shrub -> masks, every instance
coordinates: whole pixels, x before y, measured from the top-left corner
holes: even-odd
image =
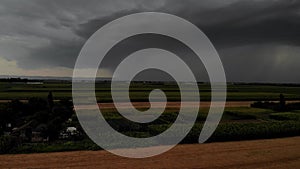
[[[272,119],[279,120],[296,120],[294,121],[300,120],[300,115],[299,113],[285,112],[283,113],[274,113],[269,115],[271,116],[268,116]]]
[[[9,153],[11,150],[12,149],[16,147],[17,145],[18,147],[18,142],[16,137],[10,136],[1,136],[0,139],[0,154],[7,153]]]
[[[210,139],[210,141],[219,141],[240,140],[254,139],[273,138],[280,137],[295,136],[300,134],[300,122],[296,121],[265,121],[267,122],[263,122],[241,123],[224,123],[219,124],[218,128]]]
[[[225,111],[226,114],[234,117],[235,120],[254,120],[258,118],[253,114],[241,112],[235,112],[229,111]]]

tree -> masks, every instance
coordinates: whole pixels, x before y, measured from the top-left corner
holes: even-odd
[[[18,146],[19,142],[18,144],[18,139],[16,137],[12,136],[0,136],[0,154],[8,153],[10,150],[17,146]]]
[[[10,103],[6,103],[8,104],[1,104],[0,107],[0,127],[3,133],[3,130],[4,132],[6,128],[8,123],[13,124],[15,124],[18,117],[16,112],[14,111],[12,111],[12,107],[11,107]]]
[[[63,121],[60,117],[57,117],[55,118],[49,122],[48,122],[47,126],[47,130],[46,133],[49,137],[49,140],[52,141],[56,140],[58,138],[60,130],[62,129],[62,125]]]
[[[48,106],[50,111],[52,111],[54,104],[53,95],[51,91],[49,91],[47,100],[48,102]]]
[[[280,94],[280,102],[279,107],[280,111],[284,111],[286,108],[286,103],[285,98],[283,94]]]
[[[41,98],[30,98],[28,102],[28,106],[29,110],[28,109],[29,114],[34,114],[36,112],[40,111],[45,110],[46,107],[47,109],[47,101]]]

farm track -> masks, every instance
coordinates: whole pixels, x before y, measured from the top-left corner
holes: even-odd
[[[214,168],[241,168],[245,169],[256,168],[262,168],[266,169],[273,168],[298,168],[300,165],[300,137],[292,137],[290,138],[285,138],[265,140],[246,141],[218,143],[201,144],[183,145],[179,145],[167,152],[161,155],[144,159],[130,159],[116,156],[105,151],[85,151],[65,152],[53,153],[31,154],[5,155],[0,155],[0,168],[63,168],[116,168],[128,169],[141,168],[149,169],[158,168],[170,169],[183,168],[203,168],[207,169]],[[150,150],[153,148],[145,148]]]
[[[122,107],[119,107],[124,109],[132,107],[130,106],[133,105],[134,105],[135,108],[147,108],[150,106],[149,102],[123,102],[118,104]],[[226,101],[226,103],[225,107],[250,107],[251,104],[255,102],[256,101]],[[186,102],[185,106],[186,105],[188,107],[192,107],[198,104],[199,104],[200,108],[209,108],[211,104],[211,102],[209,101],[203,101],[201,102]],[[110,109],[115,108],[114,105],[114,103],[98,103],[99,107],[102,109]],[[168,102],[166,107],[169,108],[176,108],[180,107],[180,102]],[[153,102],[152,107],[153,108],[159,108],[164,107],[164,103],[162,102]],[[299,103],[300,101],[300,100],[289,100],[291,101],[286,101],[286,103]],[[12,101],[10,100],[0,100],[0,103],[6,103]],[[26,102],[29,100],[19,100],[22,102]],[[215,102],[215,105],[218,106],[218,102]],[[87,108],[87,109],[89,108],[84,106],[81,108]],[[277,101],[272,101],[275,102],[279,102]],[[56,100],[54,101],[58,101],[60,100]]]
[[[227,101],[225,107],[250,107],[251,104],[255,102],[253,101]],[[129,106],[134,105],[135,108],[143,108],[148,107],[150,106],[149,102],[133,102],[131,103],[126,102],[122,103],[119,103],[121,107],[125,109],[131,107]],[[200,108],[209,108],[211,104],[212,103],[208,101],[204,101],[202,102],[186,102],[185,106],[186,105],[188,107],[192,107],[198,104],[200,105]],[[114,104],[112,103],[98,103],[99,107],[105,109],[109,109],[114,108]],[[168,108],[176,108],[180,107],[180,102],[168,102],[167,105]],[[159,108],[164,106],[164,103],[162,102],[153,102],[153,103],[151,106],[154,108]],[[286,103],[293,103],[300,102],[300,101],[296,100],[294,101],[286,101]],[[218,106],[218,102],[215,102],[215,105]],[[274,102],[276,102],[275,100]]]

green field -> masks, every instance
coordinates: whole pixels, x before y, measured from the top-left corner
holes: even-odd
[[[276,112],[272,110],[246,107],[240,107],[236,108],[226,108],[221,121],[213,135],[207,142],[231,141],[273,138],[295,136],[300,135],[300,111],[284,112]],[[144,138],[157,135],[163,132],[171,126],[177,116],[177,109],[170,108],[165,110],[163,114],[156,120],[147,124],[140,124],[132,122],[124,118],[117,112],[113,109],[108,109],[102,112],[105,118],[112,127],[119,132],[131,137]],[[10,150],[9,153],[21,153],[44,152],[69,151],[78,150],[98,150],[102,148],[93,143],[90,139],[86,138],[87,139],[76,141],[58,141],[47,143],[25,143]],[[192,129],[181,143],[184,144],[197,143],[203,124],[206,119],[208,108],[202,108],[199,112],[197,120]],[[110,133],[101,133],[109,138]]]
[[[245,101],[268,100],[278,100],[279,94],[284,94],[286,100],[300,100],[300,85],[288,85],[266,84],[228,84],[227,95],[227,101]],[[55,99],[67,98],[71,99],[72,95],[72,84],[69,82],[60,83],[48,82],[47,81],[42,84],[18,84],[7,82],[0,82],[0,100],[24,99],[24,100],[28,99],[32,97],[37,97],[46,98],[49,91],[52,91]],[[132,101],[140,102],[143,101],[148,101],[148,96],[150,91],[154,89],[159,89],[163,90],[170,101],[180,101],[180,93],[176,84],[153,84],[133,83],[130,87],[130,97]],[[97,83],[95,89],[98,102],[110,102],[112,101],[110,93],[110,85],[106,83]],[[201,100],[206,101],[210,100],[210,84],[199,84]],[[119,93],[125,92],[124,85],[120,84],[119,88],[118,86]],[[188,94],[194,92],[188,89],[186,89],[182,92],[186,92],[188,96]]]
[[[221,121],[217,129],[208,141],[213,142],[217,141],[242,140],[282,137],[300,135],[300,114],[299,110],[288,112],[277,112],[273,110],[267,109],[244,107],[237,107],[233,108],[226,108]],[[110,124],[113,127],[118,131],[126,135],[136,137],[148,137],[156,135],[168,129],[172,125],[176,118],[178,113],[176,109],[170,108],[165,110],[163,114],[157,119],[148,124],[142,124],[135,123],[123,118],[121,115],[114,110],[108,110],[102,111],[105,118]],[[208,108],[201,108],[198,114],[197,120],[193,128],[182,142],[183,143],[196,143],[204,122],[206,119]]]

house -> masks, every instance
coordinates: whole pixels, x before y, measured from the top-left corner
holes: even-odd
[[[76,127],[67,127],[66,129],[60,132],[60,139],[66,139],[73,138],[80,135],[80,134]]]
[[[18,137],[21,141],[30,142],[45,142],[49,141],[49,137],[46,137],[46,138],[42,136],[42,132],[34,130],[31,126],[32,122],[31,120],[30,122],[26,123],[23,125],[22,126],[13,128],[10,134],[10,135]]]
[[[22,126],[13,128],[10,134],[10,135],[18,137],[20,140],[25,141],[29,141],[27,142],[31,141],[32,135],[32,129],[30,125],[31,125],[32,121],[31,121],[27,123],[26,123],[23,125]]]
[[[32,135],[31,142],[48,142],[49,141],[49,137],[43,137],[42,132],[36,131],[32,131]]]
[[[67,127],[66,132],[69,133],[71,134],[69,135],[75,135],[77,132],[77,128],[75,127]]]

